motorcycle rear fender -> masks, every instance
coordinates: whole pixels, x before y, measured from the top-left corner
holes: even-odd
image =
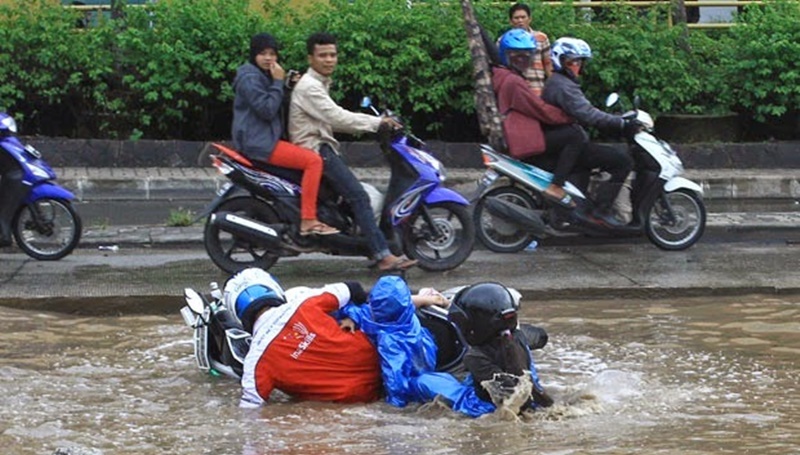
[[[665,192],[672,192],[677,190],[683,188],[693,191],[702,196],[704,194],[702,187],[698,184],[692,181],[682,177],[675,177],[666,182],[664,189]]]
[[[26,205],[41,199],[58,199],[71,200],[75,199],[74,194],[68,190],[51,182],[44,182],[32,187],[25,200]]]
[[[239,195],[240,193],[245,195],[248,194],[245,190],[236,185],[231,183],[209,203],[201,213],[193,220],[193,224],[197,222],[205,219],[219,207],[222,203],[228,199]]]
[[[429,193],[425,198],[425,204],[433,204],[441,202],[453,202],[461,205],[468,206],[469,202],[462,195],[451,189],[440,186]]]

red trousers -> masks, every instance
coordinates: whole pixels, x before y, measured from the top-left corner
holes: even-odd
[[[323,160],[316,152],[306,149],[280,139],[276,145],[267,163],[278,166],[303,171],[301,185],[302,190],[301,201],[301,220],[312,220],[317,219],[317,203],[319,188],[323,170]]]

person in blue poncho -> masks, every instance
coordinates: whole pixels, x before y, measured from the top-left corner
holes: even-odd
[[[447,300],[435,293],[428,295],[412,295],[405,281],[398,276],[385,276],[379,279],[369,294],[367,305],[348,305],[342,308],[343,328],[351,329],[357,326],[368,336],[378,351],[387,402],[400,408],[411,402],[428,402],[439,396],[445,400],[455,411],[474,417],[493,412],[496,408],[492,403],[478,398],[474,387],[468,382],[462,383],[450,374],[435,371],[437,347],[431,333],[422,326],[415,312],[417,306],[436,304],[447,305]]]

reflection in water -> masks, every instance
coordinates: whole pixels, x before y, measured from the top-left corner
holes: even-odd
[[[680,301],[591,301],[523,303],[523,320],[543,325],[550,332],[550,345],[535,354],[543,384],[558,404],[516,423],[494,415],[471,421],[434,404],[397,409],[382,403],[359,405],[295,403],[279,395],[261,410],[238,409],[238,383],[205,375],[195,368],[189,332],[178,315],[93,318],[0,309],[0,445],[5,455],[50,454],[60,448],[76,454],[272,454],[276,453],[421,454],[547,453],[556,454],[599,452],[612,454],[647,453],[710,454],[724,452],[790,453],[800,447],[800,400],[797,387],[800,322],[798,300],[750,296],[724,299],[684,299]]]

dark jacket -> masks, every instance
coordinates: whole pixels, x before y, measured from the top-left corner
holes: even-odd
[[[510,155],[516,158],[524,158],[544,152],[546,148],[544,135],[541,124],[561,125],[573,123],[573,120],[560,109],[544,102],[542,98],[534,94],[523,77],[509,69],[502,67],[495,67],[492,71],[492,79],[494,91],[496,95],[500,114],[504,115],[503,128]]]
[[[234,82],[235,97],[233,105],[232,139],[235,148],[249,157],[263,161],[268,161],[273,150],[283,131],[283,126],[281,110],[284,93],[283,81],[275,81],[263,71],[251,63],[243,64],[238,70]]]
[[[559,107],[583,126],[593,127],[615,133],[621,132],[623,125],[623,121],[621,117],[607,113],[593,106],[585,96],[578,82],[569,76],[559,72],[554,72],[546,81],[542,97],[545,101]]]

